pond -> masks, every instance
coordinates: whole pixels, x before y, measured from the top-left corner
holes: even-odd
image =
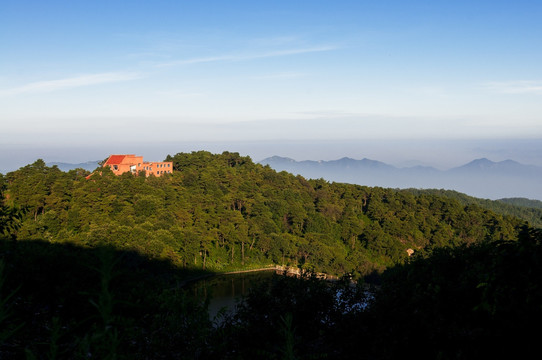
[[[273,275],[278,272],[274,269],[265,270],[243,273],[218,275],[199,280],[192,283],[186,287],[188,294],[203,302],[209,297],[209,305],[208,310],[210,319],[220,321],[220,317],[216,317],[222,309],[229,312],[233,312],[241,298],[249,294],[250,289],[264,282],[271,282]],[[363,291],[363,296],[358,302],[350,304],[343,309],[346,311],[357,311],[364,310],[374,298],[374,291],[367,288]],[[339,304],[344,302],[344,292],[340,289],[336,289],[336,300]],[[355,287],[354,282],[350,285]]]
[[[221,309],[225,309],[228,311],[234,311],[236,305],[241,298],[249,293],[250,288],[264,281],[270,281],[275,271],[272,269],[262,271],[234,274],[219,275],[203,279],[190,284],[187,288],[190,294],[203,302],[208,297],[210,297],[209,306],[209,313],[210,319],[214,319]]]

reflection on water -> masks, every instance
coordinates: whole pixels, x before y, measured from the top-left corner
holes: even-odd
[[[274,273],[273,269],[268,271],[261,271],[248,273],[224,275],[220,275],[198,281],[188,287],[190,294],[202,301],[209,297],[209,313],[210,319],[214,319],[220,310],[224,308],[228,311],[234,311],[236,305],[243,295],[247,295],[251,287],[264,281],[270,281]]]

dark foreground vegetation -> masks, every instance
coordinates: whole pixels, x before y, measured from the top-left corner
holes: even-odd
[[[539,325],[542,320],[542,233],[532,231],[524,233],[519,241],[488,243],[434,250],[431,256],[415,258],[405,264],[391,267],[383,273],[381,286],[351,285],[347,280],[331,283],[309,277],[300,279],[278,276],[254,289],[239,307],[237,313],[214,320],[208,318],[206,304],[197,302],[178,286],[180,281],[195,274],[171,266],[168,262],[147,259],[135,253],[99,247],[92,249],[34,241],[16,243],[9,241],[0,242],[1,265],[0,290],[0,359],[330,359],[393,359],[405,357],[453,359],[521,357],[534,351],[542,332]]]
[[[410,357],[437,359],[521,357],[531,353],[542,333],[542,233],[523,220],[435,194],[421,194],[303,179],[258,165],[236,154],[213,155],[204,152],[171,156],[176,173],[160,178],[126,175],[118,177],[105,170],[87,180],[85,171],[62,172],[40,161],[0,178],[0,359],[348,359],[352,358],[387,359]],[[302,279],[278,277],[251,292],[235,313],[209,320],[206,304],[197,302],[182,289],[187,279],[225,270],[260,266],[271,264],[286,264],[303,269],[308,275]],[[342,282],[322,282],[310,276],[312,270],[344,275]]]

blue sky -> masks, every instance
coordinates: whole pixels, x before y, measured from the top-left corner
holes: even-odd
[[[258,159],[288,148],[291,152],[278,154],[297,158],[326,159],[342,152],[338,143],[390,143],[381,158],[376,148],[345,147],[342,155],[360,158],[369,154],[380,160],[398,159],[428,161],[427,150],[408,152],[406,142],[462,141],[493,140],[509,145],[508,140],[527,141],[529,158],[516,154],[516,160],[533,163],[542,156],[531,144],[542,136],[542,1],[112,1],[2,1],[0,13],[0,147],[0,170],[23,165],[34,156],[53,161],[83,161],[106,157],[111,152],[140,153],[144,150],[159,157],[171,152],[197,150],[197,145],[243,152]],[[333,143],[334,148],[314,145],[310,154],[280,144]],[[512,147],[507,154],[500,144],[501,157],[513,157]],[[403,143],[403,148],[390,149],[394,143]],[[442,155],[452,150],[442,147]],[[264,152],[262,143],[270,144]]]

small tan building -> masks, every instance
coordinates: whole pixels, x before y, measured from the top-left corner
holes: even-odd
[[[144,170],[147,177],[152,174],[155,176],[160,176],[164,174],[173,172],[173,162],[144,162],[142,156],[138,156],[131,154],[127,154],[125,155],[111,155],[103,165],[105,167],[110,167],[114,174],[120,175],[126,172],[130,172],[136,174]]]

